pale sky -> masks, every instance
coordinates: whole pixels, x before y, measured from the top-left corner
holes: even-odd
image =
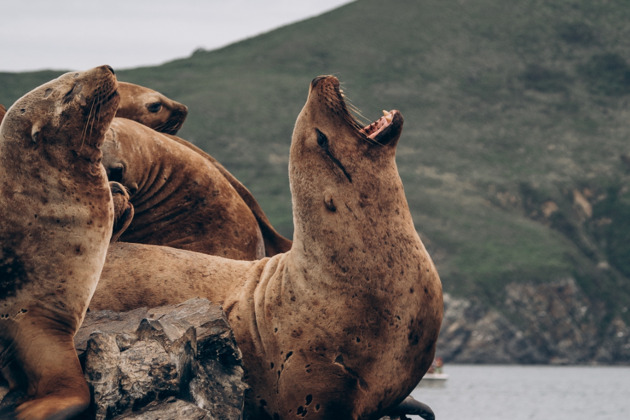
[[[20,72],[45,69],[64,70],[81,70],[107,63],[116,69],[158,65],[174,59],[187,57],[198,48],[212,50],[268,31],[284,25],[318,15],[352,1],[350,0],[99,0],[17,0],[1,2],[0,10],[0,71]]]

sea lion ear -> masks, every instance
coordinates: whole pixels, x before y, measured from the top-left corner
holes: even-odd
[[[38,143],[40,139],[40,137],[41,127],[39,123],[35,124],[34,124],[31,129],[31,139],[33,143]]]

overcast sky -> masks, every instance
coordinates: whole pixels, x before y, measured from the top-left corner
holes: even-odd
[[[352,1],[349,0],[90,0],[16,0],[3,2],[0,11],[0,71],[26,71],[46,69],[65,70],[81,70],[107,63],[116,69],[156,65],[178,58],[188,57],[197,47],[210,50],[325,12]]]

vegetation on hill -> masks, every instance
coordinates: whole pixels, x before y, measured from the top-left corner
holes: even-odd
[[[582,0],[472,1],[452,0],[359,0],[332,12],[214,51],[195,51],[190,57],[155,67],[118,71],[119,79],[151,87],[189,106],[190,114],[180,135],[208,151],[234,173],[254,194],[274,224],[286,236],[293,232],[287,168],[292,126],[306,98],[309,81],[321,73],[338,75],[348,96],[364,116],[365,123],[378,117],[381,109],[400,109],[406,120],[398,151],[398,164],[416,226],[437,263],[446,292],[471,297],[501,309],[505,284],[516,282],[541,283],[572,277],[592,299],[605,302],[611,317],[620,316],[629,323],[630,287],[630,109],[630,3]],[[26,91],[52,77],[51,72],[0,74],[0,103],[8,105]]]

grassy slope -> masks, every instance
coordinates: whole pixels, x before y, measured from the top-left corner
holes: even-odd
[[[630,215],[630,197],[624,187],[629,180],[620,156],[628,152],[628,94],[630,90],[630,68],[624,58],[630,56],[630,4],[581,0],[533,0],[520,2],[435,0],[358,1],[327,14],[213,52],[199,51],[188,58],[156,67],[119,71],[119,79],[149,86],[189,105],[190,117],[180,134],[214,155],[252,190],[275,225],[288,236],[292,225],[287,174],[288,151],[293,124],[306,97],[309,80],[320,74],[335,74],[342,80],[346,93],[369,120],[377,118],[381,109],[401,109],[406,121],[397,159],[416,225],[438,264],[446,290],[460,294],[472,293],[500,306],[502,285],[511,281],[548,281],[573,275],[592,296],[611,299],[610,308],[630,305],[629,267],[623,267],[630,253],[625,244],[630,227],[623,225]],[[0,102],[9,103],[25,91],[50,78],[50,73],[0,75]],[[587,221],[576,212],[571,196],[574,189],[592,192],[595,216]],[[549,218],[540,216],[541,204],[552,200],[560,209]],[[597,262],[607,260],[613,268],[605,272],[596,269]]]

